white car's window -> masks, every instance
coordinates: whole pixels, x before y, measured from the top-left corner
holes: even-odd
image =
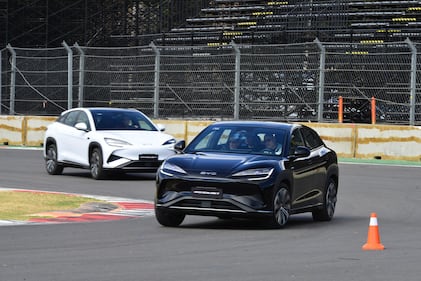
[[[80,123],[84,123],[86,125],[87,129],[87,130],[91,130],[90,129],[89,119],[86,113],[82,111],[81,111],[79,115],[78,114],[77,119],[75,123],[75,124]]]
[[[135,111],[109,110],[104,110],[96,109],[91,111],[93,119],[95,124],[96,130],[136,130],[157,131],[156,127],[146,118],[139,112]]]
[[[73,126],[72,127],[76,124],[77,118],[79,114],[79,111],[72,111],[61,117],[58,121],[69,126]]]

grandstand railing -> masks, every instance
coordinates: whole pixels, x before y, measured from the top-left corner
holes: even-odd
[[[421,125],[421,61],[417,51],[421,46],[408,40],[394,43],[373,42],[355,43],[324,43],[316,40],[310,43],[275,45],[242,45],[233,43],[201,46],[160,46],[153,43],[146,46],[117,48],[69,46],[63,41],[63,47],[44,49],[20,48],[10,46],[0,51],[0,115],[57,115],[67,108],[81,106],[104,106],[136,108],[155,118],[224,119],[250,119],[292,121],[338,122],[338,97],[344,97],[344,122],[371,123],[370,99],[376,98],[376,123]]]

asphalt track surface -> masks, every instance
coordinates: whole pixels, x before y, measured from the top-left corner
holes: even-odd
[[[190,217],[178,228],[165,228],[160,226],[152,216],[135,217],[128,219],[89,223],[71,223],[0,226],[0,281],[119,281],[154,280],[207,281],[281,281],[285,280],[356,281],[388,280],[411,281],[420,280],[421,248],[421,166],[388,166],[369,163],[340,163],[339,199],[334,220],[330,222],[313,222],[309,214],[293,216],[285,230],[266,229],[260,222],[220,220],[209,217]],[[44,169],[40,150],[22,150],[0,149],[0,186],[15,189],[30,189],[94,195],[152,201],[154,193],[154,175],[129,175],[104,181],[93,181],[85,170],[65,169],[62,176],[49,176]],[[377,212],[381,241],[387,249],[381,251],[364,251],[360,248],[366,242],[369,219],[371,212]]]

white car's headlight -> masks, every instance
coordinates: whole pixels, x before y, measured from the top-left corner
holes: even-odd
[[[250,180],[263,180],[269,178],[273,172],[274,168],[258,168],[254,169],[250,169],[238,172],[232,175],[234,177],[242,177],[246,178]]]
[[[171,140],[167,140],[167,141],[162,144],[164,145],[168,145],[177,143],[176,142],[176,140],[174,139],[169,139]]]
[[[128,146],[132,145],[132,144],[122,140],[110,138],[104,138],[105,141],[108,145],[118,147]]]
[[[161,172],[162,172],[168,175],[172,176],[171,172],[181,173],[183,174],[187,174],[185,170],[178,166],[173,164],[167,163],[169,162],[164,162],[161,167]]]

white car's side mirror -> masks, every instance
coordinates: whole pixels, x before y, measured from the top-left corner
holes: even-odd
[[[77,123],[75,124],[75,128],[79,130],[88,131],[88,129],[86,123],[80,122],[81,123]]]
[[[157,124],[157,126],[159,130],[159,131],[164,132],[165,130],[165,125],[161,124]]]

